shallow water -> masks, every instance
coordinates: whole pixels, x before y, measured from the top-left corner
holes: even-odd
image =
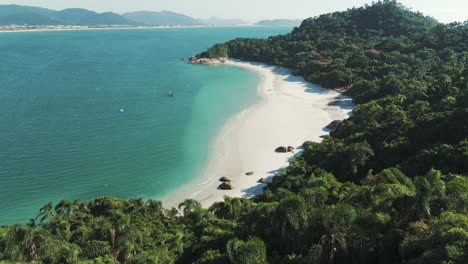
[[[214,44],[238,37],[265,37],[289,32],[292,28],[211,28],[116,30],[10,33],[0,34],[0,170],[0,224],[23,223],[35,215],[40,207],[49,201],[82,199],[86,200],[107,195],[123,198],[140,197],[160,197],[197,176],[207,160],[209,146],[224,123],[231,116],[259,100],[256,93],[258,77],[254,72],[234,67],[189,65],[178,59],[195,54]],[[174,91],[175,97],[168,97],[168,91]]]

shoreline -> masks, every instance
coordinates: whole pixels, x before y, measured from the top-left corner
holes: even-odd
[[[261,63],[257,63],[234,60],[230,60],[224,64],[257,72],[261,81],[256,89],[261,98],[259,102],[236,114],[228,120],[218,134],[210,151],[210,157],[207,164],[201,174],[194,179],[159,199],[163,201],[165,207],[175,207],[186,198],[199,200],[204,208],[211,206],[214,202],[222,201],[224,196],[249,198],[262,193],[265,185],[257,182],[262,178],[268,181],[280,171],[288,166],[291,159],[302,151],[301,144],[306,141],[321,141],[320,136],[330,132],[324,127],[334,120],[347,118],[353,108],[349,103],[350,98],[339,93],[307,82],[301,77],[293,76],[290,69],[271,66]],[[226,176],[231,177],[234,190],[218,190],[219,178]],[[292,146],[296,148],[295,153],[276,153],[275,149],[279,146]],[[337,101],[348,101],[342,106],[329,103]],[[249,177],[246,172],[255,172]]]
[[[104,27],[100,28],[98,27],[92,28],[94,27],[86,28],[73,28],[51,29],[36,29],[14,30],[0,30],[0,33],[10,33],[31,32],[42,32],[65,31],[78,31],[101,30],[123,30],[146,29],[162,29],[185,28],[220,28],[243,27],[259,27],[255,25],[225,25],[221,26],[211,25],[196,25],[194,26],[139,26],[117,27]]]

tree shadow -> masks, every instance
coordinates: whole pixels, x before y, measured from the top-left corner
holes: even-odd
[[[270,66],[273,73],[274,73],[282,77],[284,77],[283,80],[303,86],[305,89],[304,91],[309,93],[322,94],[330,93],[332,91],[331,90],[324,88],[317,84],[313,84],[307,81],[302,77],[293,75],[292,71],[289,69],[281,67],[274,67]]]
[[[292,70],[282,67],[276,66],[272,66],[265,63],[245,61],[234,59],[230,59],[235,62],[240,62],[255,66],[259,66],[265,69],[271,70],[271,71],[279,76],[284,80],[292,83],[296,83],[305,87],[305,92],[320,94],[325,94],[331,92],[331,90],[324,88],[319,85],[311,83],[307,81],[302,77],[293,75]]]
[[[355,106],[351,98],[347,97],[343,95],[338,95],[340,96],[335,97],[335,100],[331,101],[326,105],[330,106],[334,106],[344,110],[353,110]]]

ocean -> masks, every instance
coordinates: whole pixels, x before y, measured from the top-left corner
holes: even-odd
[[[103,196],[112,196],[120,198],[158,198],[191,181],[200,174],[208,159],[210,146],[225,122],[236,113],[260,100],[255,89],[260,80],[256,73],[240,68],[224,65],[211,66],[189,65],[180,60],[199,53],[214,44],[240,37],[264,38],[290,32],[292,27],[240,27],[236,28],[187,28],[38,32],[0,33],[0,224],[25,223],[36,215],[41,207],[49,201],[72,200],[88,200]],[[168,92],[175,92],[173,97],[168,96]]]

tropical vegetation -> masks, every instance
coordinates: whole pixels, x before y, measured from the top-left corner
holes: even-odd
[[[468,261],[468,114],[468,23],[442,24],[431,18],[411,11],[394,1],[380,1],[371,5],[307,19],[289,34],[262,39],[238,39],[216,45],[201,55],[208,57],[228,56],[239,59],[262,62],[291,68],[295,74],[331,89],[337,89],[352,97],[357,106],[350,117],[320,143],[305,142],[303,153],[265,187],[263,194],[250,199],[227,197],[204,210],[198,201],[187,199],[176,208],[166,209],[159,201],[136,199],[124,200],[108,197],[99,198],[92,201],[62,201],[56,205],[47,203],[29,224],[0,227],[0,260],[10,263],[186,263],[207,264],[284,263],[288,264],[315,263],[429,263],[462,264]]]

